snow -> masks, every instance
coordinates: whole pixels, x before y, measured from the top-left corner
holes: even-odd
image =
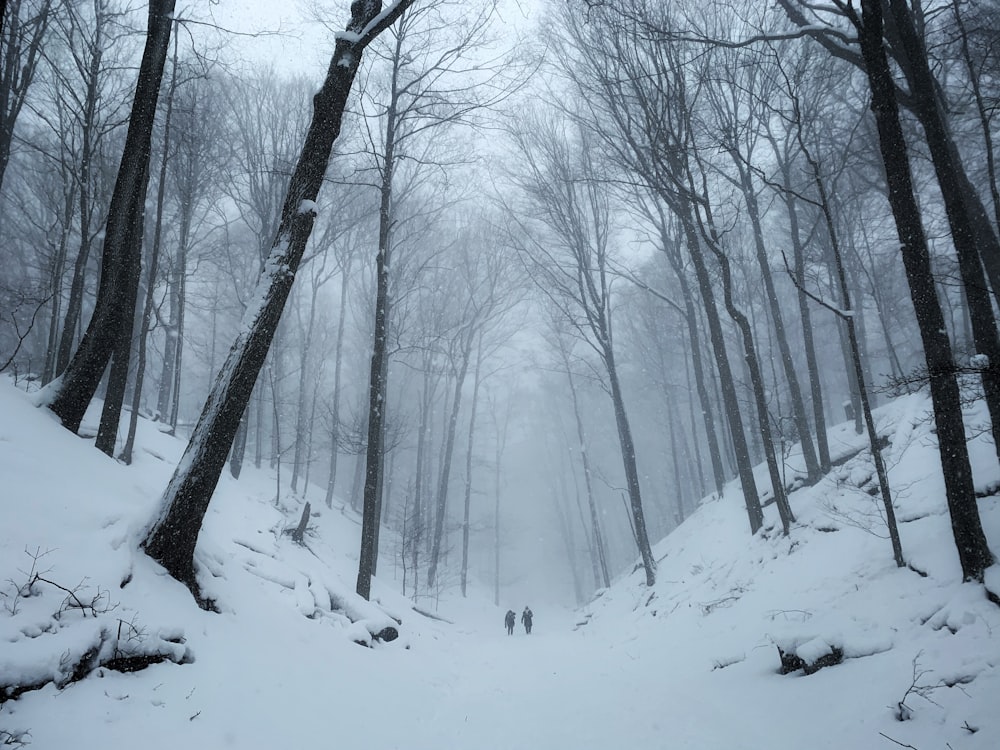
[[[297,213],[301,215],[311,215],[316,216],[318,212],[318,207],[316,201],[312,200],[302,199],[297,208]]]
[[[11,384],[0,383],[0,470],[4,491],[0,514],[0,683],[68,682],[67,668],[85,652],[167,653],[168,661],[131,674],[102,668],[61,688],[52,683],[0,705],[0,743],[17,736],[35,748],[301,748],[332,740],[344,747],[438,749],[725,748],[729,750],[897,747],[888,738],[917,748],[994,749],[1000,741],[1000,608],[989,602],[982,585],[964,584],[954,550],[926,396],[917,394],[897,399],[875,413],[880,433],[892,439],[886,452],[908,570],[895,567],[876,499],[868,494],[871,459],[848,423],[830,429],[831,450],[846,461],[818,484],[789,495],[798,520],[789,537],[782,536],[772,503],[764,531],[751,539],[741,498],[730,485],[721,499],[707,499],[675,532],[655,545],[659,583],[650,591],[640,570],[624,574],[580,611],[568,612],[537,602],[504,601],[495,609],[488,589],[419,603],[424,615],[399,595],[390,560],[383,556],[370,603],[353,595],[361,527],[348,507],[325,508],[317,491],[305,548],[283,532],[297,523],[303,500],[284,489],[276,504],[274,476],[248,468],[239,482],[223,477],[206,517],[197,553],[201,584],[221,612],[204,611],[137,546],[184,446],[140,419],[135,464],[126,468],[66,431]],[[1000,485],[996,453],[981,433],[971,443],[977,489]],[[843,663],[779,675],[778,646],[812,665],[838,649]],[[533,635],[504,633],[503,613],[528,603],[536,614]],[[996,496],[986,496],[979,506],[994,551],[1000,550],[1000,510]],[[401,637],[388,643],[373,637],[390,624]],[[989,589],[1000,592],[1000,565],[986,575]],[[800,473],[801,455],[792,452],[789,472]],[[53,583],[75,591],[84,610]],[[977,410],[968,415],[970,424],[986,418]],[[84,425],[100,414],[96,403]]]

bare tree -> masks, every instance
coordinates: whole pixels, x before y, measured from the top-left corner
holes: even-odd
[[[458,25],[450,18],[459,8],[441,0],[421,5],[404,15],[394,34],[387,58],[390,66],[389,83],[384,109],[384,130],[377,158],[378,188],[380,195],[378,246],[376,258],[376,297],[374,335],[369,382],[369,411],[365,474],[363,521],[357,592],[367,599],[376,562],[384,453],[382,437],[386,415],[388,358],[388,327],[391,317],[389,266],[397,262],[392,256],[395,207],[394,179],[401,160],[418,158],[420,140],[436,129],[468,122],[478,111],[500,102],[510,92],[510,74],[519,68],[510,60],[476,57],[489,44],[495,7],[487,3]],[[433,555],[427,583],[432,586],[437,565]]]
[[[614,411],[636,541],[649,587],[655,583],[656,568],[647,532],[636,460],[636,452],[619,376],[614,345],[611,264],[611,232],[609,199],[596,158],[596,148],[586,131],[567,132],[552,119],[534,117],[514,135],[524,173],[515,177],[530,206],[530,213],[538,216],[547,234],[540,237],[523,225],[518,239],[526,261],[538,286],[561,311],[578,336],[592,348],[602,363]]]
[[[995,562],[981,525],[972,479],[952,352],[934,282],[919,207],[915,199],[906,143],[900,121],[895,88],[884,45],[882,8],[879,0],[862,0],[860,16],[851,8],[848,16],[858,35],[872,97],[872,107],[878,128],[880,147],[889,188],[888,195],[901,243],[901,254],[906,270],[929,371],[931,393],[948,505],[956,544],[964,578],[982,582],[985,569]]]
[[[686,84],[681,50],[674,45],[666,45],[644,33],[648,24],[644,14],[651,12],[642,0],[631,0],[628,9],[640,15],[639,21],[619,12],[620,8],[595,8],[586,24],[571,11],[563,15],[564,39],[557,40],[561,70],[586,105],[583,113],[566,113],[595,125],[593,131],[611,158],[633,179],[654,193],[679,220],[696,277],[712,345],[737,466],[752,534],[763,526],[763,516],[726,343],[705,254],[707,237],[700,229],[698,212],[706,198],[700,189],[692,193],[691,137],[685,113],[677,106],[686,104]]]
[[[552,322],[552,337],[555,342],[554,349],[558,352],[560,361],[566,376],[571,398],[576,429],[577,451],[580,456],[590,522],[591,560],[596,587],[608,587],[610,583],[608,560],[593,484],[593,475],[587,437],[581,412],[581,406],[576,381],[570,359],[572,344],[565,328],[566,322],[556,317]]]
[[[163,565],[172,576],[184,583],[201,602],[194,567],[194,551],[202,522],[252,390],[269,348],[315,220],[315,201],[324,178],[350,90],[365,48],[409,7],[413,0],[398,0],[383,10],[379,0],[358,1],[352,5],[350,23],[338,38],[322,88],[315,96],[313,117],[283,205],[281,223],[261,275],[255,301],[248,307],[244,329],[240,332],[210,394],[178,468],[165,491],[161,513],[155,519],[143,543],[146,552]]]
[[[139,277],[144,203],[148,183],[151,140],[161,81],[173,22],[174,0],[159,0],[149,5],[146,40],[122,160],[108,214],[97,303],[86,333],[65,373],[52,385],[44,401],[69,430],[76,432],[109,362],[113,367],[98,438],[98,447],[109,454],[113,451],[127,376]]]
[[[6,0],[0,9],[0,84],[0,190],[3,185],[4,177],[10,159],[15,125],[22,110],[42,56],[43,43],[53,16],[62,6],[61,0]]]

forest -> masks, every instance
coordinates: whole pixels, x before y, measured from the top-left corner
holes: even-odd
[[[996,297],[1000,282],[1000,195],[995,138],[1000,97],[1000,6],[993,0],[860,0],[750,2],[363,0],[312,9],[302,25],[322,43],[323,75],[307,76],[303,60],[252,59],[271,32],[233,33],[204,9],[155,0],[140,8],[117,0],[6,0],[0,35],[0,370],[64,426],[125,466],[132,462],[140,417],[188,442],[138,546],[211,610],[214,600],[202,591],[194,550],[220,475],[237,478],[248,465],[275,471],[275,494],[312,492],[315,510],[340,498],[361,515],[356,592],[366,600],[380,565],[380,530],[390,529],[394,548],[381,551],[413,601],[482,581],[499,605],[505,572],[526,564],[514,538],[541,537],[575,604],[635,567],[652,588],[658,572],[652,547],[709,498],[737,479],[749,539],[765,527],[764,507],[777,508],[780,534],[796,535],[795,489],[814,485],[849,458],[827,439],[830,426],[849,420],[872,454],[887,554],[900,568],[908,565],[873,409],[904,393],[929,392],[951,532],[964,580],[981,583],[994,558],[982,526],[966,431],[1000,439],[1000,349]],[[988,419],[968,425],[962,414],[980,402]],[[96,430],[85,427],[85,412],[100,407]]]

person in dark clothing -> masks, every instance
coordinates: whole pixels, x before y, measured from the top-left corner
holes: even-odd
[[[526,606],[521,616],[521,621],[525,628],[526,634],[531,634],[533,614],[529,607]]]
[[[516,620],[516,613],[512,610],[508,610],[505,616],[505,624],[508,634],[508,635],[512,635]]]

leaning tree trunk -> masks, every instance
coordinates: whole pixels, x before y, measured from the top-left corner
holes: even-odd
[[[163,209],[165,193],[165,176],[167,160],[167,146],[169,142],[170,98],[168,97],[164,142],[163,159],[161,163],[153,241],[151,245],[143,307],[138,335],[138,346],[135,379],[127,434],[121,457],[126,466],[131,464],[140,411],[147,359],[147,340],[151,325],[154,305],[154,296],[161,242]]]
[[[146,288],[138,338],[137,366],[127,435],[121,457],[126,465],[131,465],[137,428],[146,368],[147,340],[154,311],[154,293],[157,277],[162,238],[163,219],[166,189],[166,179],[169,157],[173,104],[177,86],[177,41],[175,36],[171,79],[166,98],[166,110],[164,116],[163,142],[156,198],[156,210],[153,239],[148,263]]]
[[[149,4],[146,42],[141,62],[125,145],[108,213],[97,302],[88,328],[67,369],[54,384],[48,405],[67,429],[76,432],[112,356],[124,361],[126,371],[128,351],[122,340],[131,336],[134,318],[135,294],[141,261],[141,223],[147,185],[152,134],[159,93],[173,22],[174,0],[154,0]]]
[[[339,134],[343,114],[364,48],[414,0],[399,0],[382,13],[379,0],[354,1],[346,34],[339,36],[324,82],[313,100],[314,114],[285,198],[280,225],[254,295],[258,303],[249,306],[243,325],[218,376],[180,463],[164,494],[163,507],[143,542],[144,549],[199,598],[193,556],[200,528],[242,416],[275,333],[315,219],[315,201],[324,178],[334,142]]]
[[[955,541],[964,579],[982,582],[985,571],[994,561],[983,530],[977,506],[962,416],[960,396],[950,342],[947,336],[944,318],[934,284],[929,253],[913,188],[905,139],[900,121],[893,80],[883,44],[881,0],[862,0],[863,22],[856,17],[852,19],[857,27],[872,97],[871,105],[877,124],[880,149],[888,183],[888,196],[899,236],[903,261],[924,349],[930,380],[930,387],[947,500]]]
[[[681,207],[680,219],[683,225],[690,255],[701,294],[707,320],[727,417],[737,466],[752,534],[756,534],[763,525],[763,515],[752,467],[737,396],[720,319],[717,310],[711,283],[689,207]]]

